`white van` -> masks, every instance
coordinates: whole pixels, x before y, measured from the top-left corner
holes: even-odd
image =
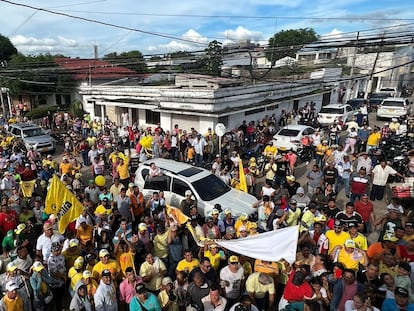
[[[163,191],[165,195],[166,203],[175,207],[179,207],[181,202],[185,197],[185,192],[190,189],[193,197],[197,202],[199,214],[205,216],[209,215],[215,204],[220,204],[223,210],[230,207],[232,214],[237,216],[242,213],[253,214],[256,210],[252,206],[257,200],[255,197],[249,194],[232,188],[227,185],[217,176],[205,169],[184,163],[166,159],[157,158],[141,163],[135,173],[135,183],[147,199],[156,191]],[[149,177],[150,163],[154,163],[163,172],[163,176]]]

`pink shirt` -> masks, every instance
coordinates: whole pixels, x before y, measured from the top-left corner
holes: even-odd
[[[120,284],[119,289],[120,287],[120,299],[121,301],[125,301],[128,305],[129,304],[136,294],[135,287],[137,284],[141,284],[143,283],[141,278],[139,277],[138,276],[136,280],[134,283],[130,284],[128,280],[129,279],[124,279]]]

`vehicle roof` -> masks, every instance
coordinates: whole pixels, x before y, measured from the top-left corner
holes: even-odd
[[[347,104],[329,104],[325,106],[320,107],[322,108],[320,109],[325,108],[342,108],[347,106],[351,106]]]
[[[145,166],[149,168],[151,163],[155,163],[157,167],[164,171],[167,171],[175,175],[181,176],[192,182],[208,176],[211,172],[205,169],[188,164],[167,159],[158,158],[154,159],[150,159],[140,164],[140,166]]]
[[[308,128],[313,128],[313,127],[306,125],[288,125],[283,127],[278,131],[285,129],[302,130]]]
[[[25,127],[25,129],[30,128],[40,128],[39,126],[35,124],[25,123],[12,123],[14,124],[10,124],[9,127],[15,127],[24,129]]]
[[[408,98],[398,97],[388,97],[383,100],[396,101],[404,101]]]

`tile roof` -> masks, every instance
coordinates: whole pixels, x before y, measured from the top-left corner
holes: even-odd
[[[127,68],[118,66],[110,63],[104,60],[91,59],[87,59],[69,58],[61,57],[63,58],[56,58],[55,62],[61,67],[72,73],[74,80],[85,80],[89,79],[96,80],[96,79],[101,80],[116,79],[128,77],[136,77],[140,75],[136,72]]]

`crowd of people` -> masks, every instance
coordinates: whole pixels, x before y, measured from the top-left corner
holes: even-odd
[[[186,216],[192,230],[166,212],[166,200],[162,191],[155,192],[148,199],[132,181],[130,167],[132,149],[147,156],[166,157],[199,165],[208,159],[213,162],[211,171],[232,187],[241,188],[238,151],[227,149],[220,155],[217,137],[212,129],[202,134],[193,128],[187,131],[176,125],[170,130],[164,130],[159,123],[154,129],[128,123],[129,117],[123,113],[121,127],[106,119],[102,122],[85,117],[76,119],[60,114],[44,120],[46,126],[55,129],[63,127],[67,133],[64,154],[58,158],[42,155],[34,149],[22,150],[12,137],[5,134],[0,155],[1,183],[0,232],[2,239],[4,273],[0,280],[4,295],[0,302],[0,310],[76,310],[187,311],[338,310],[414,310],[412,262],[414,258],[414,221],[410,207],[386,193],[388,175],[398,175],[403,179],[414,175],[414,163],[411,158],[405,176],[394,170],[383,158],[373,159],[367,150],[379,146],[387,130],[348,124],[345,145],[340,140],[330,144],[322,132],[316,132],[302,142],[315,155],[305,174],[306,182],[299,184],[295,152],[279,150],[269,142],[263,152],[268,161],[263,168],[264,186],[257,182],[262,178],[253,157],[245,166],[245,177],[249,190],[259,198],[253,206],[258,215],[233,215],[231,206],[216,206],[207,216],[198,212],[197,203],[189,191],[178,208]],[[238,254],[219,246],[221,240],[242,239],[291,226],[298,226],[299,236],[295,263],[281,258],[271,262],[262,260],[249,252]],[[59,215],[45,213],[44,207],[49,181],[55,173],[84,206],[81,215],[67,227],[63,234],[58,231]],[[237,129],[242,138],[257,132],[270,133],[280,121],[271,115],[258,122],[245,122]],[[380,218],[374,212],[385,200],[387,206]],[[378,232],[378,241],[368,244],[367,235]],[[29,196],[22,185],[32,181],[34,186]],[[150,178],[162,173],[152,164]],[[366,139],[353,133],[365,130],[370,131]],[[104,185],[94,183],[101,176],[107,176]],[[401,125],[390,124],[391,130],[399,131]],[[349,201],[337,200],[341,191]],[[7,131],[7,121],[2,126]]]

